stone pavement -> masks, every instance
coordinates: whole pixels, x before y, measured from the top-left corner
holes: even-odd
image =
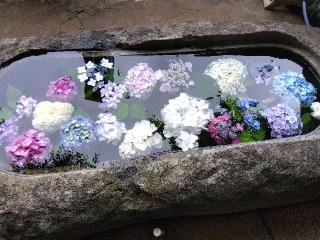
[[[226,215],[216,216],[191,217],[165,220],[161,220],[139,224],[117,229],[82,239],[80,240],[150,240],[154,239],[169,240],[320,240],[320,202],[311,202],[308,203],[290,206],[282,208],[267,209],[256,211]],[[164,237],[154,238],[152,232],[154,228],[159,228],[165,231]]]
[[[298,16],[291,14],[284,8],[277,11],[266,11],[263,7],[262,0],[102,0],[54,0],[50,1],[42,0],[0,0],[0,37],[11,37],[50,34],[54,34],[77,33],[83,31],[96,30],[119,27],[142,26],[169,24],[190,21],[210,21],[214,20],[219,21],[229,20],[236,21],[285,21],[296,24],[303,24],[302,19]]]

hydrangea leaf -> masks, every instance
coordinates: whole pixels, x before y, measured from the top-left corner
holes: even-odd
[[[237,106],[237,100],[233,98],[229,97],[227,97],[223,102],[227,107],[229,109],[229,113],[234,120],[238,122],[242,122],[243,120],[243,112],[241,108]]]
[[[114,113],[118,120],[122,120],[127,118],[129,113],[129,108],[128,104],[124,103],[119,103],[117,109]]]
[[[0,115],[0,119],[6,119],[10,117],[12,115],[13,111],[6,107],[2,107],[4,108],[1,108]]]
[[[134,118],[135,119],[144,119],[146,118],[145,113],[145,108],[143,104],[135,104],[131,105],[129,109],[129,113],[130,117]]]
[[[10,87],[8,87],[6,92],[7,102],[7,106],[10,108],[15,109],[16,107],[16,103],[20,97],[21,97],[22,93],[19,89],[16,88],[11,85],[8,86]]]
[[[309,124],[312,120],[311,113],[304,113],[301,118],[302,123],[305,125]]]
[[[262,128],[259,130],[252,130],[251,133],[253,138],[257,141],[261,141],[265,139],[266,137],[266,131]]]
[[[241,142],[251,142],[255,141],[255,140],[249,131],[245,131],[239,134],[240,143]]]

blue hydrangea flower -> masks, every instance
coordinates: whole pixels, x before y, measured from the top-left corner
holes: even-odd
[[[259,103],[259,101],[255,99],[249,98],[251,99],[240,99],[237,103],[237,104],[241,109],[245,111],[246,110],[247,110],[251,107],[257,107],[257,106]]]
[[[288,94],[288,92],[292,94],[296,97],[300,99],[301,103],[305,104],[306,105],[310,105],[316,100],[316,96],[317,92],[315,87],[310,83],[306,81],[302,74],[301,74],[294,72],[287,72],[289,73],[284,73],[277,76],[273,84],[274,89],[275,93],[282,95],[284,95]]]
[[[260,122],[253,117],[254,116],[249,113],[247,113],[244,118],[244,120],[245,124],[246,124],[251,127],[255,129],[256,130],[260,130],[261,126]]]
[[[269,108],[265,111],[265,115],[272,131],[271,132],[271,137],[274,138],[280,138],[298,135],[302,133],[302,129],[301,131],[303,125],[300,118],[297,117],[297,115],[292,108],[286,106],[282,104],[279,104],[275,106],[270,108]]]
[[[84,143],[88,143],[95,140],[96,139],[95,128],[92,121],[91,120],[78,115],[77,115],[66,123],[61,129],[61,136],[62,138],[61,143],[63,147],[68,148],[75,147],[79,147]]]

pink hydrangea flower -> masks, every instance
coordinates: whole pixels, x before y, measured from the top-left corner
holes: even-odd
[[[12,161],[12,166],[19,168],[23,168],[29,166],[36,166],[40,165],[45,162],[45,160],[48,154],[52,149],[52,146],[48,137],[46,137],[44,133],[31,129],[24,133],[14,138],[5,149],[6,153],[11,157]]]
[[[213,139],[217,144],[222,145],[229,143],[234,143],[232,144],[240,143],[240,139],[237,137],[237,133],[240,132],[244,131],[243,125],[239,123],[234,123],[231,117],[228,113],[223,114],[212,119],[208,127],[209,132],[210,132]]]
[[[56,80],[51,82],[48,88],[47,97],[51,98],[55,100],[67,100],[73,97],[77,94],[77,89],[74,81],[72,81],[71,77],[67,76],[63,76]]]

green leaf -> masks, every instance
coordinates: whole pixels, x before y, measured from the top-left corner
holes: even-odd
[[[135,119],[145,119],[146,115],[145,117],[145,108],[143,104],[135,104],[131,105],[129,109],[129,113],[130,117],[131,117]]]
[[[260,130],[252,130],[251,133],[252,137],[257,141],[261,141],[265,139],[266,137],[266,132],[265,130],[261,128]]]
[[[4,108],[1,108],[0,115],[0,119],[5,119],[9,118],[12,114],[14,112],[10,109],[6,107],[2,107]]]
[[[19,89],[16,88],[11,85],[8,86],[10,87],[8,87],[6,92],[7,102],[7,106],[13,109],[17,108],[16,107],[16,103],[20,97],[21,97],[22,93]]]
[[[301,118],[303,124],[305,125],[309,124],[312,120],[311,113],[304,113]]]
[[[255,141],[255,140],[250,133],[251,132],[245,131],[239,134],[240,143],[241,142],[251,142]]]
[[[116,116],[118,120],[122,120],[127,118],[129,113],[129,109],[128,104],[124,103],[119,103],[116,111],[115,112],[115,116]]]

